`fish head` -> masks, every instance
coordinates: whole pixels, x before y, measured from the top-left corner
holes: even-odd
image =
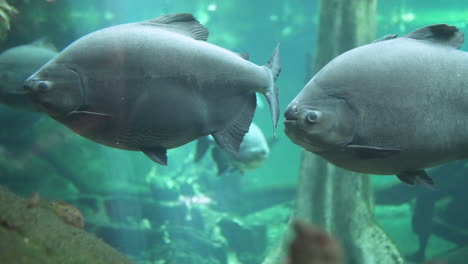
[[[251,123],[249,130],[246,134],[240,146],[238,160],[246,165],[249,169],[257,168],[268,158],[270,150],[266,139],[262,131],[255,123]]]
[[[84,104],[84,92],[81,77],[78,71],[71,67],[51,61],[27,79],[24,83],[24,89],[33,103],[38,106],[39,109],[45,112],[55,119],[63,119],[72,112],[80,107]]]
[[[240,154],[238,160],[239,161],[243,164],[245,168],[250,169],[254,169],[260,167],[268,157],[269,155],[269,150],[268,146],[264,147],[265,146],[251,146],[242,150],[242,145],[241,148]]]
[[[328,151],[345,145],[352,141],[354,134],[354,121],[352,113],[346,103],[341,99],[305,100],[300,95],[289,104],[285,113],[285,132],[292,142],[311,152],[318,153]]]

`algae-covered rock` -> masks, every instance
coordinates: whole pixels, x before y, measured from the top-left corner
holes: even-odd
[[[45,206],[41,206],[33,208],[28,208],[25,200],[12,193],[4,187],[0,185],[0,255],[3,263],[64,264],[86,264],[90,263],[97,264],[103,263],[124,264],[132,262],[101,240],[79,228],[65,224],[59,217],[55,215],[51,208]]]

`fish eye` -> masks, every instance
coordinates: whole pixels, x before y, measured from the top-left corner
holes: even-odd
[[[308,113],[307,117],[307,121],[311,124],[313,124],[317,122],[319,118],[320,114],[320,113],[316,111],[312,111]]]
[[[44,92],[48,90],[49,88],[48,84],[45,82],[40,82],[37,86],[37,90],[40,92]]]

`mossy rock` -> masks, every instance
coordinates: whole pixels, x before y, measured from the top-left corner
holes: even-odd
[[[98,238],[82,229],[66,224],[47,206],[40,206],[33,208],[26,207],[27,202],[11,192],[4,187],[0,185],[0,255],[3,263],[64,264],[86,264],[90,263],[97,264],[106,263],[124,264],[133,263],[121,254]]]

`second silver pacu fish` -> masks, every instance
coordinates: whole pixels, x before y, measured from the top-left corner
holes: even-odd
[[[161,164],[167,164],[166,150],[178,147],[198,138],[211,134],[222,148],[231,153],[237,153],[244,134],[248,131],[256,106],[256,92],[263,93],[269,102],[275,128],[278,118],[278,97],[274,82],[280,71],[278,47],[274,52],[269,62],[264,66],[257,66],[238,54],[206,42],[209,31],[190,14],[170,14],[146,21],[109,27],[92,33],[74,42],[27,80],[25,86],[34,102],[45,112],[77,133],[96,142],[120,149],[142,151],[153,160]]]
[[[464,42],[464,35],[458,28],[443,24],[439,24],[422,28],[398,38],[394,35],[389,35],[371,44],[353,49],[337,57],[319,71],[290,104],[285,113],[285,132],[293,142],[321,156],[338,167],[362,173],[387,175],[396,174],[401,181],[410,184],[421,183],[425,185],[434,185],[431,179],[426,173],[424,169],[452,161],[468,158],[468,53],[458,50]]]

